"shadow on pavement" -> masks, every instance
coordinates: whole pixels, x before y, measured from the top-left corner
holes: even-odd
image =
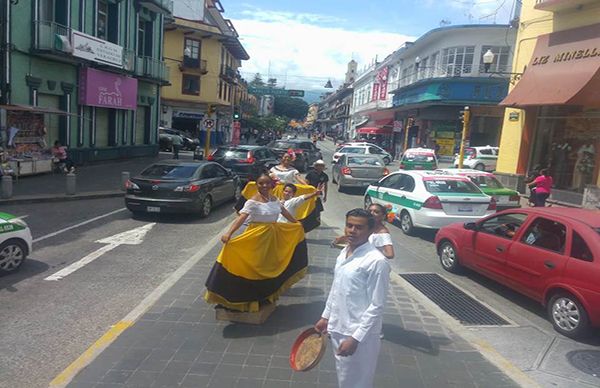
[[[279,305],[274,312],[265,323],[259,326],[247,324],[232,323],[224,327],[223,332],[223,337],[232,339],[237,338],[245,338],[267,336],[271,336],[288,331],[311,327],[319,319],[324,307],[324,300],[318,302],[314,302],[297,304]]]
[[[437,234],[437,229],[430,229],[416,228],[411,236],[412,237],[416,238],[420,238],[422,240],[432,243],[434,243],[436,234]],[[401,228],[400,223],[398,220],[394,219],[393,223],[391,224],[400,229]]]
[[[287,291],[285,295],[288,297],[307,297],[324,295],[324,293],[323,289],[316,287],[304,287],[300,286],[302,287],[294,287]]]
[[[319,274],[317,273],[328,274],[333,275],[334,269],[331,267],[323,266],[309,265],[307,270],[309,274]]]
[[[407,330],[399,326],[386,324],[383,324],[382,332],[384,333],[384,340],[407,347],[420,352],[432,355],[439,355],[439,344],[445,345],[449,344],[453,341],[445,337],[433,337],[429,336],[425,333],[415,331]]]
[[[0,276],[0,291],[5,290],[9,292],[17,292],[18,290],[15,285],[24,280],[31,277],[35,276],[48,270],[49,266],[45,263],[34,259],[27,258],[16,272]]]
[[[129,212],[130,217],[136,221],[151,222],[155,222],[163,224],[183,225],[188,224],[201,224],[212,223],[228,216],[233,212],[228,204],[223,204],[213,210],[205,219],[198,214],[188,213],[166,213],[162,214],[148,213],[133,213]]]

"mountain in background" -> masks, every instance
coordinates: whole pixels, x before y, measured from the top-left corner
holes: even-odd
[[[320,97],[325,93],[324,91],[314,90],[305,90],[305,94],[303,98],[308,104],[316,103],[320,102]]]

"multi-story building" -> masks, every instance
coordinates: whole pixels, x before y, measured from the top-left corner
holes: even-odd
[[[8,129],[9,139],[3,139],[11,158],[22,160],[21,172],[40,172],[50,164],[41,162],[48,159],[48,153],[44,152],[56,139],[68,146],[71,158],[80,163],[90,161],[157,154],[160,85],[168,83],[168,73],[162,58],[163,23],[172,13],[172,0],[92,0],[86,1],[64,0],[2,1],[2,41],[0,45],[2,64],[0,83],[1,98],[5,113],[2,117],[2,126]],[[27,166],[27,162],[40,161],[36,167]]]
[[[396,149],[403,148],[406,141],[408,146],[433,146],[437,143],[441,155],[453,156],[459,144],[462,127],[460,112],[466,106],[470,106],[471,120],[468,140],[472,146],[489,145],[498,146],[502,124],[503,108],[496,106],[507,95],[516,30],[508,25],[460,25],[433,29],[413,42],[406,44],[377,66],[372,74],[387,74],[388,89],[393,94],[392,109],[397,131],[402,131],[402,136],[395,136]],[[493,63],[486,67],[482,56],[489,51],[494,54]],[[402,129],[410,118],[413,124],[408,131],[408,139]]]
[[[348,64],[344,82],[335,92],[323,96],[323,100],[319,103],[317,110],[317,118],[316,123],[320,131],[329,135],[335,138],[348,138],[348,132],[351,122],[351,108],[353,100],[353,89],[351,86],[356,79],[357,65],[356,61],[351,60]]]
[[[249,58],[231,21],[223,17],[223,9],[218,0],[206,0],[203,20],[192,20],[176,17],[165,25],[164,54],[171,76],[171,84],[162,89],[162,111],[161,123],[166,126],[186,131],[204,141],[205,134],[204,119],[210,117],[213,127],[211,144],[218,144],[231,140],[231,128],[233,112],[237,109],[236,97],[239,101],[244,89],[238,91],[241,80],[238,70],[241,65],[241,61]]]
[[[523,177],[530,171],[548,166],[554,179],[553,199],[574,204],[595,207],[600,203],[600,94],[600,0],[586,0],[575,1],[559,0],[523,0],[513,66],[514,71],[523,74],[502,103],[506,108],[504,120],[497,171],[506,183],[522,188]]]

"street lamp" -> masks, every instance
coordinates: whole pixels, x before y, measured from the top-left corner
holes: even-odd
[[[418,70],[421,60],[421,59],[418,55],[415,59],[415,66]]]
[[[523,74],[524,73],[502,72],[490,72],[489,70],[491,65],[494,61],[496,55],[489,49],[483,54],[482,58],[484,65],[484,70],[486,74],[490,74],[490,77],[495,74],[498,75],[506,75],[510,76],[510,84],[514,84],[520,80]]]

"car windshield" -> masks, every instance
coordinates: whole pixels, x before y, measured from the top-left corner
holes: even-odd
[[[172,178],[176,179],[179,178],[189,178],[193,176],[197,169],[197,166],[172,165],[160,164],[156,164],[149,167],[142,172],[140,176],[149,177]]]
[[[213,157],[217,158],[232,159],[246,159],[248,154],[248,150],[237,149],[219,148],[214,152]]]
[[[425,153],[409,153],[404,156],[404,157],[407,161],[416,162],[433,162],[434,160],[434,155]]]
[[[504,187],[496,178],[492,176],[481,175],[477,175],[475,176],[470,176],[469,179],[478,186],[482,188],[497,189],[503,189]]]
[[[477,153],[475,148],[465,148],[464,152],[465,156],[470,157],[475,157]]]
[[[364,154],[366,150],[366,148],[358,147],[344,147],[339,151],[340,153],[357,154]]]
[[[362,165],[373,166],[381,166],[383,165],[382,161],[378,158],[360,157],[354,156],[352,156],[348,158],[348,164]]]
[[[293,149],[297,148],[297,143],[292,142],[280,141],[275,141],[269,145],[270,148],[285,149],[293,148]]]
[[[464,180],[453,179],[435,178],[437,179],[429,180],[425,181],[425,185],[428,192],[433,193],[460,193],[462,194],[479,193],[481,192],[474,184],[468,181]]]

